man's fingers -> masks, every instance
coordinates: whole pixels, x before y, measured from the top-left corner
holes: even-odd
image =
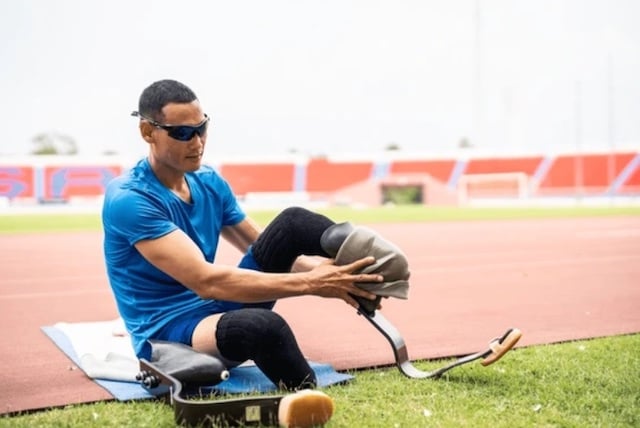
[[[374,300],[377,296],[370,292],[357,286],[357,283],[371,283],[384,282],[384,276],[374,273],[369,274],[365,273],[355,273],[376,262],[375,257],[369,256],[341,266],[335,266],[335,259],[326,259],[319,265],[334,265],[333,270],[333,274],[327,277],[330,282],[337,281],[341,283],[340,287],[347,295],[341,296],[334,294],[333,297],[340,297],[353,307],[358,308],[359,304],[353,296],[359,297],[369,300]],[[350,297],[349,293],[354,294]],[[333,276],[338,273],[338,276]]]
[[[374,257],[373,256],[369,256],[355,261],[345,266],[346,267],[352,272],[357,271],[363,268],[372,264],[376,261]]]
[[[356,283],[364,283],[379,282],[383,282],[384,278],[382,275],[376,274],[354,274],[352,277],[353,282]]]
[[[373,300],[378,296],[366,290],[360,288],[356,286],[350,293],[356,296],[366,298],[364,299]]]
[[[344,299],[348,304],[356,309],[358,309],[360,305],[359,304],[354,298],[349,295],[345,298]]]

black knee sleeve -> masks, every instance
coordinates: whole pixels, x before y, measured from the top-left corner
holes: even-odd
[[[264,272],[289,272],[296,258],[301,255],[316,255],[329,257],[328,253],[322,248],[320,241],[322,234],[335,223],[327,217],[300,207],[292,207],[284,210],[266,227],[252,247],[253,256]]]
[[[250,358],[271,381],[279,387],[292,390],[315,387],[316,381],[315,374],[302,354],[292,331],[289,326],[283,318],[270,310],[258,308],[246,308],[225,313],[218,322],[216,329],[216,339],[218,349],[223,357],[235,361],[244,361]]]

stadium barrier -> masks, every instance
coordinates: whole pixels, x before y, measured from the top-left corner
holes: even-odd
[[[526,156],[469,156],[434,158],[390,152],[382,156],[304,158],[299,156],[265,160],[219,159],[210,164],[224,176],[243,202],[249,205],[280,206],[284,204],[301,204],[378,205],[396,202],[398,191],[410,201],[431,205],[475,204],[496,201],[523,203],[559,198],[587,199],[616,197],[620,200],[635,200],[640,194],[640,151],[627,150],[616,153],[565,154]],[[60,209],[66,205],[85,206],[98,205],[108,181],[127,170],[133,164],[131,160],[113,156],[90,157],[78,156],[32,156],[28,157],[5,157],[0,160],[0,208],[39,206]]]

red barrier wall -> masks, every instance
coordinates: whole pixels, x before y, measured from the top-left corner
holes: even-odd
[[[122,166],[98,166],[94,165],[80,166],[75,165],[71,166],[66,166],[48,166],[43,169],[44,179],[42,184],[43,194],[38,197],[48,200],[57,199],[61,199],[65,200],[75,196],[92,196],[101,195],[110,181],[122,173]]]
[[[449,179],[457,160],[433,160],[431,161],[425,160],[404,161],[393,161],[390,166],[390,174],[427,174],[439,181],[446,183]]]
[[[52,165],[39,167],[25,166],[0,166],[0,196],[11,198],[32,198],[40,200],[67,200],[72,197],[81,196],[93,197],[102,195],[109,181],[121,174],[124,169],[121,165]]]
[[[313,192],[328,192],[337,190],[358,182],[371,178],[373,163],[369,161],[361,162],[332,162],[326,159],[311,159],[307,165],[307,172],[306,191]]]
[[[311,158],[300,164],[291,160],[268,163],[221,163],[219,169],[238,195],[242,196],[249,192],[284,192],[303,191],[320,194],[330,193],[373,178],[379,179],[400,174],[426,174],[443,183],[449,182],[458,161],[454,159],[414,159],[389,161],[387,169],[374,167],[387,166],[384,162],[378,165],[371,160],[359,160],[341,161],[325,158]],[[530,176],[542,171],[538,194],[572,194],[579,188],[581,192],[592,194],[605,193],[615,184],[614,190],[620,194],[640,194],[640,164],[637,151],[618,153],[614,155],[604,154],[564,155],[553,157],[548,170],[538,170],[545,161],[544,156],[530,156],[503,158],[479,158],[467,160],[464,174],[478,174],[522,172]],[[0,196],[11,199],[29,198],[39,200],[65,200],[78,196],[97,197],[103,194],[108,182],[125,170],[124,163],[119,163],[112,158],[97,158],[85,162],[82,158],[57,156],[52,158],[36,157],[23,160],[0,159]]]
[[[640,193],[640,167],[636,167],[636,168],[622,184],[621,189],[620,187],[619,192],[624,194],[633,193],[637,194]],[[630,157],[635,158],[635,154]]]
[[[640,187],[640,168],[637,168],[634,173],[632,173],[628,179],[624,182],[623,186],[626,187],[635,187],[636,189]]]
[[[497,158],[475,159],[470,159],[467,164],[464,174],[478,174],[501,173],[523,172],[532,177],[543,160],[543,156],[536,156],[534,157],[510,158]]]
[[[0,166],[0,195],[11,199],[16,198],[35,198],[34,172],[34,168],[30,166],[17,165],[15,166]]]
[[[295,165],[291,163],[285,163],[263,164],[253,163],[251,164],[224,164],[220,166],[220,173],[229,183],[236,194],[242,196],[249,192],[288,192],[293,191],[294,175]]]
[[[540,184],[540,190],[547,190],[567,188],[592,188],[593,191],[601,191],[609,187],[612,182],[635,156],[634,152],[614,155],[602,154],[588,154],[580,156],[571,155],[557,156],[547,174]]]

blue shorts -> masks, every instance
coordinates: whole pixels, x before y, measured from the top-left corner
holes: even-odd
[[[198,324],[207,317],[214,314],[221,313],[246,307],[260,307],[270,309],[275,305],[275,301],[252,304],[245,304],[234,302],[220,301],[216,301],[211,310],[207,312],[202,312],[181,316],[171,321],[154,335],[154,339],[176,342],[182,343],[191,346],[193,333]],[[244,256],[238,266],[242,268],[256,270],[261,270],[253,257],[250,247],[248,251]]]

